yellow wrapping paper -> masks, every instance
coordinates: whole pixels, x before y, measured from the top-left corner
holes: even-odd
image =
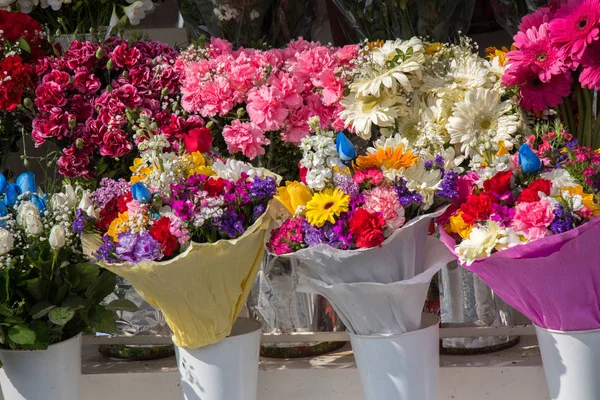
[[[192,349],[216,343],[226,338],[231,332],[232,326],[246,301],[261,263],[264,253],[265,236],[272,221],[270,209],[239,238],[232,240],[223,240],[210,244],[193,243],[187,250],[173,259],[162,262],[151,262],[112,264],[100,263],[103,267],[126,279],[138,292],[143,299],[161,310],[174,334],[173,341],[178,346]],[[101,244],[98,237],[92,238],[86,235],[81,242],[87,254]]]

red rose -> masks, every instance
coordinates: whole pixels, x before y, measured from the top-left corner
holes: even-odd
[[[492,206],[495,200],[491,195],[484,193],[478,195],[472,194],[468,196],[466,202],[461,205],[460,209],[462,213],[463,220],[468,224],[471,225],[478,221],[487,219],[492,213]]]
[[[219,178],[215,179],[209,179],[204,182],[203,189],[207,192],[209,196],[216,196],[220,194],[222,194],[224,187],[223,179]]]
[[[379,213],[371,213],[360,207],[349,220],[349,232],[353,235],[357,245],[360,248],[370,248],[380,246],[385,239],[383,231],[383,227],[385,224],[385,220]]]
[[[519,202],[535,202],[540,200],[539,192],[542,192],[549,196],[552,184],[551,181],[544,179],[540,178],[533,181],[529,184],[527,188],[523,189],[519,198]]]
[[[162,217],[162,218],[155,222],[149,230],[150,235],[156,240],[160,243],[163,254],[168,257],[172,255],[179,245],[176,237],[170,233],[170,219],[166,217]]]
[[[209,128],[197,128],[189,131],[187,135],[184,135],[184,144],[187,151],[191,153],[198,151],[203,153],[209,151],[212,143],[212,136]]]
[[[500,172],[484,182],[484,187],[485,191],[496,194],[497,195],[501,195],[509,191],[510,191],[510,186],[512,174],[512,171],[506,171],[504,172]]]
[[[127,205],[130,201],[134,200],[131,193],[126,193],[118,198],[118,211],[122,213],[123,213],[129,210],[128,209]]]
[[[118,198],[115,197],[106,203],[103,209],[100,211],[98,221],[97,219],[96,225],[97,229],[103,233],[107,231],[112,221],[118,217]]]

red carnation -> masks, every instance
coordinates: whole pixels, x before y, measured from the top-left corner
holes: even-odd
[[[366,209],[359,208],[349,220],[349,231],[354,237],[359,248],[364,248],[381,247],[381,245],[384,240],[383,226],[385,225],[385,219],[380,214],[368,212]]]
[[[123,213],[129,210],[128,209],[127,204],[133,200],[131,193],[126,193],[118,198],[118,211],[122,213]]]
[[[187,151],[191,153],[198,151],[203,153],[209,151],[212,143],[212,136],[209,128],[197,128],[189,131],[188,134],[184,136],[184,144]]]
[[[118,217],[118,198],[115,197],[106,203],[103,209],[99,212],[99,217],[96,224],[97,229],[104,233],[107,231],[112,221]]]
[[[223,193],[224,187],[224,183],[223,179],[219,178],[215,179],[209,179],[204,182],[203,189],[204,190],[208,193],[208,195],[213,197]]]
[[[162,217],[162,218],[155,222],[149,230],[150,235],[156,240],[160,243],[163,254],[167,257],[171,256],[179,246],[177,239],[174,235],[170,233],[170,219],[166,217]]]
[[[510,186],[512,175],[512,171],[507,171],[503,172],[500,172],[484,182],[484,187],[485,191],[498,195],[502,195],[509,191],[510,191]]]
[[[540,178],[533,181],[529,184],[527,188],[523,189],[519,198],[519,202],[535,202],[540,200],[539,192],[542,192],[549,196],[552,184],[551,181],[544,179]]]
[[[478,221],[487,219],[492,214],[492,206],[495,200],[490,194],[482,193],[478,195],[472,194],[468,196],[466,202],[461,205],[460,209],[462,212],[462,219],[468,224],[472,225]]]

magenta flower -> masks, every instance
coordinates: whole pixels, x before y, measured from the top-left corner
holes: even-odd
[[[582,87],[586,87],[597,91],[600,90],[600,41],[596,41],[589,45],[581,60],[582,68],[579,78]]]
[[[571,57],[574,61],[578,61],[583,55],[587,46],[599,38],[600,33],[600,29],[598,25],[600,21],[600,0],[568,0],[557,10],[549,24],[550,37],[554,43],[561,47],[561,51],[565,57]]]

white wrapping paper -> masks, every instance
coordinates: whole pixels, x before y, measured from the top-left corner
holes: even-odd
[[[301,250],[285,256],[301,260],[302,264],[298,271],[298,291],[319,294],[327,298],[344,322],[350,332],[359,335],[385,335],[400,334],[420,329],[422,310],[432,276],[455,257],[438,240],[428,236],[430,222],[444,210],[440,211],[417,218],[395,232],[379,247],[369,249],[347,250],[336,249],[326,245],[321,245]]]

